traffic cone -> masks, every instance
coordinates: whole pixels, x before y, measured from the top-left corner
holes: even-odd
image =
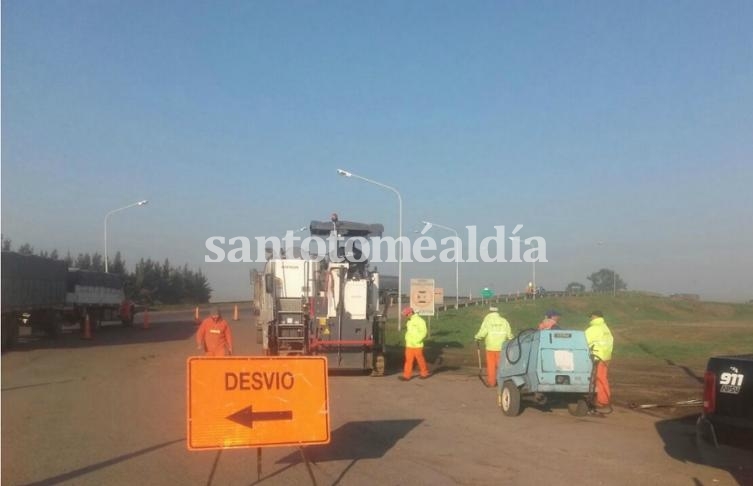
[[[199,311],[199,306],[196,306],[195,309],[194,315],[194,319],[197,324],[199,323],[200,316]]]
[[[233,319],[234,321],[238,321],[239,320],[238,307],[237,303],[234,307]]]
[[[143,320],[142,329],[148,329],[150,328],[149,315],[149,311],[147,307],[144,312]]]
[[[84,317],[83,324],[83,334],[80,339],[84,339],[88,340],[93,338],[91,330],[91,323],[89,314],[87,312]]]

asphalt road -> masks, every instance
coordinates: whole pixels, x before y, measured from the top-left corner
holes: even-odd
[[[529,407],[517,418],[504,417],[496,406],[496,392],[482,387],[475,369],[441,369],[429,380],[398,381],[395,374],[380,378],[341,375],[330,377],[331,444],[306,448],[317,484],[381,484],[665,484],[694,485],[753,484],[753,453],[727,448],[716,450],[695,444],[693,420],[663,419],[619,408],[607,418],[572,418],[565,409],[542,410]],[[56,341],[23,339],[17,349],[2,355],[2,480],[4,484],[256,484],[257,478],[255,449],[191,452],[186,448],[186,358],[194,353],[192,313],[176,312],[151,313],[151,329],[104,326],[91,341],[83,341],[73,332]],[[282,447],[263,449],[261,484],[306,484],[311,482],[298,449]],[[260,355],[255,339],[255,324],[244,314],[239,322],[232,322],[236,355]]]

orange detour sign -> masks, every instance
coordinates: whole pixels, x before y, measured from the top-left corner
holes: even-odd
[[[272,446],[299,446],[330,443],[328,396],[327,361],[325,357],[296,357],[190,357],[187,362],[187,432],[188,450],[198,450]]]

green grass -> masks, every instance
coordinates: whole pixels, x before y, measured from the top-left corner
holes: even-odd
[[[536,327],[548,309],[556,309],[562,314],[560,325],[567,329],[586,329],[591,311],[600,309],[615,336],[615,358],[649,358],[696,364],[703,362],[711,355],[753,352],[753,305],[670,300],[672,299],[629,293],[613,297],[609,295],[591,295],[576,297],[538,299],[495,304],[510,323],[515,333],[527,328]],[[431,319],[431,335],[426,342],[427,348],[438,350],[449,348],[462,349],[475,347],[473,338],[488,310],[488,305],[444,311]],[[397,332],[395,319],[388,324],[387,343],[395,351],[402,346],[402,333]]]

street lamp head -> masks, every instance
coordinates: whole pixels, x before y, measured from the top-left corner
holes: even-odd
[[[142,200],[137,203],[138,206],[143,206],[147,204],[148,204],[148,200]]]
[[[338,176],[339,175],[346,177],[352,177],[352,173],[342,169],[337,169]]]

